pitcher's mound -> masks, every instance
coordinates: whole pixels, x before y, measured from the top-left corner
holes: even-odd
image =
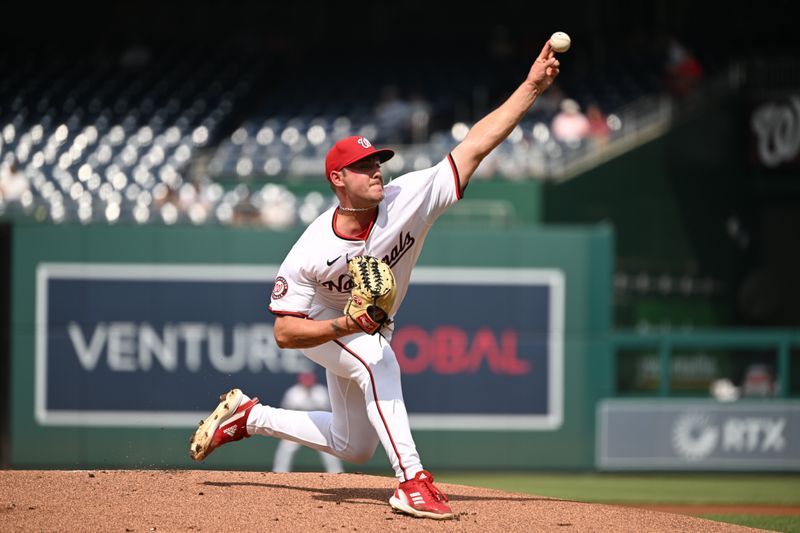
[[[294,473],[288,474],[194,470],[147,470],[15,471],[0,471],[0,531],[64,531],[179,532],[350,531],[465,531],[505,533],[515,531],[603,531],[715,532],[756,531],[748,528],[681,515],[616,506],[583,503],[460,485],[436,483],[449,498],[456,518],[449,521],[419,519],[392,512],[388,500],[396,486],[392,478],[359,474]]]

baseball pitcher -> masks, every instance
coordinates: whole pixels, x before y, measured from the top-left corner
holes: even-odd
[[[279,347],[300,349],[307,357],[325,368],[332,412],[286,410],[262,404],[236,388],[221,397],[220,404],[191,437],[190,456],[202,461],[217,447],[255,434],[289,440],[354,463],[367,461],[381,444],[399,483],[388,504],[396,511],[418,517],[449,519],[454,517],[447,498],[435,484],[432,474],[424,468],[412,436],[402,392],[400,369],[390,343],[394,326],[392,319],[406,294],[411,274],[431,225],[449,207],[461,199],[471,177],[482,160],[507,137],[559,73],[559,64],[548,40],[521,84],[503,104],[476,123],[462,142],[433,167],[405,174],[385,184],[381,165],[395,154],[391,149],[377,149],[363,136],[348,137],[337,142],[326,155],[325,174],[339,202],[309,225],[281,264],[271,295],[270,311],[275,315],[274,334]]]

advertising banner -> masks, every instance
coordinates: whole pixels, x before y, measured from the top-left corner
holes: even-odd
[[[217,396],[235,386],[267,403],[277,402],[299,373],[313,369],[324,383],[324,371],[296,350],[278,348],[273,336],[273,316],[266,310],[278,266],[74,263],[40,263],[37,269],[36,314],[35,409],[37,423],[47,426],[124,426],[169,427],[193,426],[215,406]],[[398,314],[392,344],[402,369],[404,395],[414,428],[492,430],[556,430],[563,422],[563,352],[564,280],[561,271],[534,269],[421,268],[415,271],[404,305]]]
[[[749,110],[751,166],[760,170],[776,172],[791,172],[793,178],[800,166],[800,94],[791,92],[774,91],[754,99]]]
[[[760,401],[721,403],[715,401],[667,399],[663,400],[605,400],[598,407],[597,455],[597,468],[612,470],[656,469],[663,470],[800,470],[800,402],[782,401]]]

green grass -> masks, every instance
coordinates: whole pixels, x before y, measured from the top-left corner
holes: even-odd
[[[637,474],[525,474],[444,472],[436,478],[442,482],[479,486],[581,501],[612,503],[727,504],[761,504],[800,505],[800,476],[761,475]]]
[[[725,514],[723,515],[698,515],[699,517],[717,521],[740,525],[744,526],[788,533],[800,533],[800,517],[794,516],[773,516],[751,515],[737,515]]]
[[[437,478],[438,482],[493,488],[511,492],[524,493],[587,502],[625,504],[699,504],[800,505],[800,475],[725,474],[607,474],[603,473],[575,474],[526,473],[440,472]],[[726,514],[722,515],[701,515],[709,519],[775,531],[800,533],[800,516],[766,516]]]

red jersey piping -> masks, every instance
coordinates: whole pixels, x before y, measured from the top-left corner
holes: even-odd
[[[459,200],[463,199],[463,194],[466,189],[466,186],[462,191],[461,186],[460,179],[458,170],[451,154],[449,153],[447,157],[452,169],[455,181],[455,186],[457,198]]]
[[[270,312],[278,316],[291,316],[301,318],[308,318],[308,315],[304,313],[289,311],[281,311],[273,310],[269,305],[268,309]]]

